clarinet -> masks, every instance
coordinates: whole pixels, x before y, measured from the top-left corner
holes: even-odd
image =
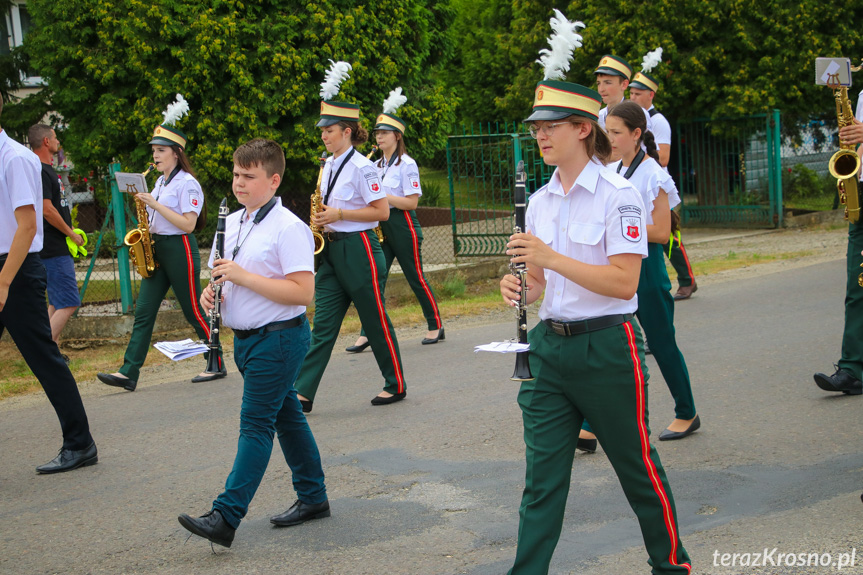
[[[214,306],[210,312],[209,324],[210,330],[210,335],[208,343],[209,352],[206,373],[220,373],[219,358],[219,351],[220,343],[219,339],[222,284],[213,284],[214,298],[215,296]],[[224,256],[224,249],[226,225],[226,220],[228,213],[227,201],[225,197],[220,204],[217,223],[213,257],[214,261],[220,259]]]
[[[525,263],[514,263],[509,263],[510,273],[520,279],[520,298],[516,303],[517,326],[517,343],[528,343],[527,331],[527,267]],[[515,220],[514,234],[521,233],[525,230],[526,200],[526,193],[525,189],[526,175],[524,168],[524,162],[522,159],[517,167],[514,192]],[[516,353],[516,364],[511,380],[516,381],[527,381],[535,379],[531,373],[529,361],[529,350]]]

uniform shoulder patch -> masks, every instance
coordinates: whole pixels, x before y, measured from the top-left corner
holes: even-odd
[[[372,167],[368,167],[367,169],[363,169],[362,172],[365,181],[369,189],[373,193],[379,193],[381,190],[381,186],[379,177],[376,170]]]
[[[621,219],[621,229],[623,237],[630,242],[637,243],[641,238],[641,229],[642,217],[633,212],[623,216]]]
[[[418,171],[412,170],[407,175],[409,183],[411,188],[416,190],[420,189],[420,183]]]

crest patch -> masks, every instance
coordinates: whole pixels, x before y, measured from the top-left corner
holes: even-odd
[[[626,239],[634,243],[638,242],[641,237],[641,216],[628,215],[621,218],[622,235]]]

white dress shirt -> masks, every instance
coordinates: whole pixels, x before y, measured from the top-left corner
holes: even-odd
[[[200,214],[204,201],[204,197],[201,186],[193,176],[181,169],[171,180],[167,185],[164,184],[165,176],[161,176],[157,181],[152,194],[159,202],[180,215],[191,212]],[[187,233],[175,226],[152,208],[147,208],[150,219],[150,230],[152,234],[167,235],[183,235]]]
[[[226,222],[225,245],[225,259],[232,259],[245,270],[268,278],[283,279],[289,274],[302,271],[314,272],[313,241],[309,227],[281,204],[281,199],[277,197],[277,203],[259,224],[252,224],[259,210],[247,214],[243,208],[229,215]],[[299,305],[286,305],[270,300],[248,288],[225,282],[222,293],[224,300],[221,309],[223,323],[228,327],[245,330],[258,328],[270,323],[291,319],[305,312],[306,307]],[[209,268],[213,268],[213,252],[210,253]],[[236,256],[232,256],[234,249],[239,246]]]
[[[567,193],[563,188],[556,169],[548,184],[530,196],[526,217],[526,227],[555,251],[573,259],[592,265],[609,265],[609,256],[631,253],[647,257],[645,210],[641,196],[627,180],[604,167],[595,159],[584,168],[571,189]],[[637,308],[637,296],[624,300],[594,293],[550,270],[545,270],[546,287],[539,313],[541,319],[572,321],[623,313],[634,313]]]
[[[396,159],[391,165],[382,165],[377,166],[379,176],[386,194],[401,197],[406,197],[409,195],[416,195],[421,196],[422,192],[419,175],[418,166],[415,160],[406,154],[403,154],[400,159]]]
[[[679,193],[673,180],[666,170],[651,157],[646,156],[629,179],[630,183],[641,193],[643,202],[647,210],[646,223],[651,226],[654,222],[652,216],[654,202],[658,196],[660,191],[666,191],[670,210],[681,203]],[[622,166],[622,159],[608,166],[608,168],[622,175],[626,174],[628,166]]]
[[[356,152],[352,154],[348,161],[347,158],[353,147],[334,160],[332,156],[327,159],[322,176],[321,189],[325,205],[335,209],[350,210],[366,208],[373,201],[386,198],[381,182],[374,164],[363,155]],[[364,222],[345,220],[338,220],[324,226],[325,231],[344,232],[356,232],[372,229],[378,225],[378,221]],[[333,191],[327,199],[330,182],[343,164],[344,166],[335,182]]]
[[[28,253],[41,252],[43,245],[43,226],[42,169],[41,162],[36,154],[21,144],[9,138],[5,130],[0,130],[0,255],[8,254],[18,225],[14,213],[17,208],[28,205],[34,205],[37,227],[37,232],[29,248]]]

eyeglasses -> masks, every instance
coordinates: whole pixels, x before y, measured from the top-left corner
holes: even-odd
[[[532,138],[536,139],[541,131],[546,137],[551,137],[554,132],[554,129],[558,126],[572,123],[567,121],[568,122],[559,122],[550,124],[546,124],[540,127],[535,124],[530,124],[528,128],[530,134]]]

